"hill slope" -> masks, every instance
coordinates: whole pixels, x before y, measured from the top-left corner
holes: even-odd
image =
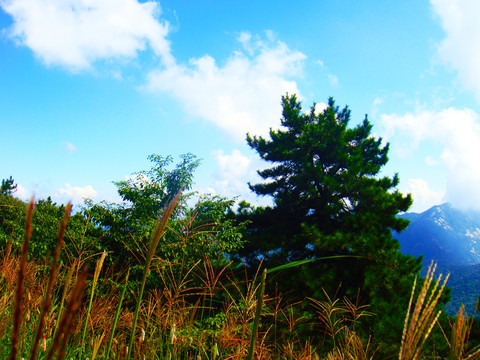
[[[442,266],[455,265],[472,265],[480,263],[480,213],[468,212],[464,212],[453,208],[450,204],[446,204],[435,206],[420,214],[414,213],[408,213],[401,216],[411,221],[408,228],[403,232],[394,236],[399,240],[402,252],[416,256],[424,255],[424,264],[428,265],[432,259]]]
[[[447,203],[433,207],[422,213],[408,213],[401,216],[411,221],[409,226],[404,232],[394,235],[400,242],[402,252],[416,256],[423,255],[424,270],[432,260],[438,263],[439,272],[450,273],[450,278],[448,285],[452,290],[452,299],[445,310],[453,316],[457,311],[460,305],[464,303],[469,314],[473,312],[480,290],[480,212],[460,211]]]

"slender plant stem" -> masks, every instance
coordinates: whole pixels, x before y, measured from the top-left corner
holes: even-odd
[[[14,316],[14,321],[12,333],[12,340],[10,360],[16,360],[18,350],[17,346],[18,342],[18,336],[20,331],[22,310],[23,310],[23,303],[24,281],[26,274],[26,267],[28,246],[32,231],[32,218],[34,206],[34,201],[32,198],[27,208],[27,210],[25,237],[22,246],[22,252],[19,266],[17,283],[16,294],[16,302]]]
[[[57,319],[53,333],[52,338],[55,338],[57,332],[59,327],[60,320],[63,315],[64,305],[68,290],[75,268],[75,264],[74,264],[68,269],[67,273],[66,278],[64,282],[64,288],[62,293],[62,297],[60,303]]]
[[[149,272],[151,263],[157,247],[160,240],[163,236],[168,220],[173,212],[174,209],[180,198],[183,187],[182,187],[166,208],[162,216],[158,219],[150,240],[148,253],[144,270],[144,274],[136,305],[128,349],[126,360],[130,359],[132,351],[135,334],[136,326],[138,320],[138,316],[143,295],[147,277]]]
[[[65,212],[64,218],[59,228],[58,238],[53,263],[52,261],[49,277],[47,288],[43,302],[40,317],[38,323],[36,334],[31,351],[30,360],[35,360],[38,349],[38,347],[42,334],[45,321],[45,317],[48,312],[50,308],[51,302],[51,294],[57,273],[58,273],[58,264],[62,247],[63,247],[63,240],[70,215],[70,213],[73,205],[69,202],[66,207]]]
[[[57,358],[58,360],[62,359],[65,354],[66,343],[70,334],[73,329],[73,320],[81,304],[81,299],[86,283],[87,272],[85,270],[80,273],[70,295],[69,300],[67,304],[66,311],[59,322],[58,330],[52,344],[47,356],[47,360],[52,360],[54,355],[58,349],[59,351]]]
[[[86,318],[83,331],[82,338],[82,342],[80,352],[82,354],[84,349],[86,333],[87,332],[88,324],[90,316],[96,285],[106,256],[106,252],[104,251],[101,256],[97,261],[93,279],[89,302],[87,312]]]
[[[255,316],[253,326],[250,342],[249,350],[247,360],[251,360],[253,359],[256,335],[258,329],[261,313],[263,302],[264,293],[267,270],[265,268],[262,274],[260,287],[257,300],[257,304]]]
[[[129,268],[126,276],[125,281],[116,311],[115,317],[114,320],[110,334],[109,341],[107,347],[105,358],[108,360],[109,358],[110,351],[113,340],[116,327],[121,310],[122,303],[124,298],[128,282],[129,275],[130,271],[130,268]]]

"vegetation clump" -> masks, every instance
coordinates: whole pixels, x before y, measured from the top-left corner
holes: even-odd
[[[378,176],[388,160],[388,145],[371,135],[372,126],[367,119],[353,128],[349,128],[350,112],[347,108],[340,110],[330,98],[327,108],[319,113],[314,106],[305,114],[295,96],[284,96],[282,129],[270,132],[270,139],[247,135],[247,142],[271,167],[258,172],[265,182],[249,186],[256,194],[273,197],[273,206],[256,208],[242,201],[236,209],[234,200],[209,195],[200,196],[193,207],[193,173],[201,162],[192,154],[183,155],[175,166],[171,157],[151,155],[152,169],[135,173],[127,180],[115,182],[121,203],[86,201],[84,206],[72,214],[71,205],[57,205],[49,198],[26,204],[13,196],[16,186],[12,177],[3,181],[0,193],[0,244],[4,252],[0,262],[0,353],[2,358],[19,359],[318,359],[480,359],[478,324],[461,309],[454,320],[441,312],[446,300],[445,283],[434,279],[434,268],[422,279],[418,277],[422,260],[401,254],[391,230],[401,231],[409,224],[395,215],[407,210],[413,200],[397,191],[398,177]]]

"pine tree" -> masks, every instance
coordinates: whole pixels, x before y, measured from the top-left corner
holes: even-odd
[[[388,144],[382,146],[382,139],[371,136],[372,126],[366,118],[358,125],[349,129],[350,113],[348,106],[341,110],[330,97],[326,109],[319,113],[312,107],[308,113],[303,113],[300,103],[295,96],[286,96],[282,98],[283,112],[280,131],[270,130],[270,139],[247,135],[247,142],[258,154],[273,166],[257,172],[266,181],[249,186],[258,195],[273,197],[274,206],[251,210],[250,214],[243,208],[241,218],[247,217],[251,220],[245,249],[240,255],[252,265],[260,258],[270,267],[298,260],[336,255],[347,255],[351,258],[315,262],[284,275],[284,279],[278,278],[279,285],[303,295],[321,297],[323,287],[333,294],[341,283],[339,295],[344,294],[354,298],[359,291],[361,303],[370,304],[372,312],[384,312],[384,321],[376,321],[377,334],[381,336],[392,336],[399,339],[405,308],[413,278],[421,268],[420,260],[400,254],[398,241],[393,238],[391,230],[400,231],[407,227],[408,221],[398,218],[397,213],[407,211],[412,202],[411,195],[402,195],[396,188],[399,182],[397,173],[393,177],[379,176],[381,169],[388,161]],[[291,281],[293,275],[296,282]]]
[[[12,195],[17,189],[17,185],[11,175],[9,179],[3,179],[0,188],[0,193],[3,194]]]

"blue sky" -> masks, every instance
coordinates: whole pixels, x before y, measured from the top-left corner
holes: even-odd
[[[340,107],[348,105],[352,111],[352,125],[362,121],[366,113],[374,126],[374,133],[390,143],[390,160],[383,173],[387,175],[400,174],[400,191],[412,193],[415,200],[412,211],[422,211],[433,205],[449,201],[460,207],[480,208],[480,61],[480,24],[477,19],[480,3],[474,0],[388,1],[247,1],[25,0],[0,0],[0,178],[14,177],[19,186],[18,195],[25,198],[51,196],[57,202],[73,201],[79,204],[84,196],[99,200],[118,201],[113,181],[123,180],[133,172],[150,168],[148,154],[172,155],[176,161],[180,154],[191,152],[204,160],[195,175],[197,191],[257,201],[248,189],[247,181],[257,182],[255,171],[264,166],[245,142],[245,133],[261,135],[279,126],[281,112],[280,99],[286,93],[297,93],[306,109],[333,96]]]

